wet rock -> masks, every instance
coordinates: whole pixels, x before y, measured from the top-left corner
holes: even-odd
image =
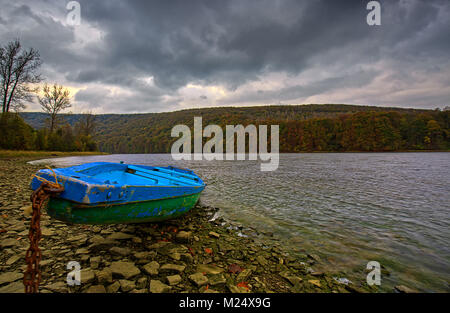
[[[195,273],[189,276],[189,279],[193,282],[199,287],[208,283],[208,277],[204,275],[200,272],[196,273]]]
[[[162,271],[172,271],[180,273],[184,271],[185,270],[185,266],[181,265],[171,264],[165,264],[160,267],[161,272]]]
[[[150,292],[153,293],[165,293],[170,291],[171,289],[171,287],[165,284],[158,280],[151,280],[150,283]]]
[[[94,286],[90,286],[87,290],[86,293],[105,293],[107,292],[104,286],[102,285],[92,285]]]
[[[144,272],[150,275],[158,275],[160,266],[158,262],[154,261],[151,262],[143,266],[143,268]]]
[[[176,285],[182,281],[182,279],[180,275],[170,275],[172,276],[167,276],[166,278],[170,286]]]
[[[110,269],[113,275],[122,278],[128,279],[137,275],[140,274],[140,269],[135,266],[133,262],[129,262],[117,261],[118,262],[113,262],[110,267]]]

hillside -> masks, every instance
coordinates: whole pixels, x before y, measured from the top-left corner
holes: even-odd
[[[96,116],[97,129],[95,136],[101,151],[113,153],[156,153],[169,152],[171,143],[177,139],[170,136],[171,128],[178,124],[185,124],[192,127],[194,116],[203,116],[203,127],[209,124],[225,125],[272,124],[280,124],[280,152],[318,151],[389,151],[402,150],[449,149],[449,112],[409,109],[334,104],[320,105],[312,105],[244,107],[229,107],[193,109],[164,113],[130,114],[104,114]],[[46,116],[42,113],[24,112],[20,115],[33,127],[38,129],[44,127]],[[66,123],[73,125],[83,116],[79,114],[63,114],[62,117]]]

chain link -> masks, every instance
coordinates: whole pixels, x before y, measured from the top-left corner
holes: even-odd
[[[30,198],[32,205],[32,215],[28,237],[30,241],[30,246],[27,251],[25,256],[27,268],[24,275],[23,281],[26,293],[34,293],[38,292],[39,284],[41,280],[41,273],[39,265],[42,256],[38,244],[41,238],[40,219],[42,209],[50,196],[58,194],[64,190],[63,187],[57,188],[52,187],[47,182],[43,182],[40,187],[33,192]]]

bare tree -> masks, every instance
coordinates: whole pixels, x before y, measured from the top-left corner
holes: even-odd
[[[15,40],[0,48],[0,95],[2,103],[2,112],[8,112],[12,109],[18,111],[25,108],[24,101],[32,101],[32,94],[38,91],[39,87],[34,87],[30,84],[38,83],[42,80],[41,76],[36,72],[42,63],[38,51],[32,48],[23,51],[19,41]]]
[[[93,115],[91,111],[87,111],[89,112],[84,113],[79,121],[76,125],[77,133],[80,135],[86,136],[93,135],[94,132],[96,127],[96,120],[95,115]]]
[[[69,90],[60,85],[55,84],[51,88],[46,84],[44,85],[43,90],[44,97],[38,97],[40,105],[44,111],[50,115],[50,132],[51,134],[56,127],[57,123],[57,114],[61,111],[67,108],[71,107],[70,98],[70,94]]]

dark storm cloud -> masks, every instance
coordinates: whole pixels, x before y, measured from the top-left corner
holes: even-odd
[[[318,95],[330,95],[329,102],[343,99],[350,103],[360,101],[364,104],[385,104],[403,106],[434,107],[446,102],[450,96],[448,81],[450,70],[448,31],[450,27],[450,6],[448,1],[380,1],[382,9],[382,26],[368,26],[366,22],[366,0],[347,1],[249,0],[219,1],[122,1],[116,0],[94,1],[81,1],[81,26],[70,27],[64,24],[66,3],[61,1],[36,1],[32,3],[8,2],[0,14],[0,39],[20,37],[24,44],[38,48],[46,64],[45,72],[50,79],[63,79],[69,84],[88,86],[77,92],[76,100],[109,111],[125,111],[121,103],[134,103],[127,108],[132,111],[157,111],[175,109],[180,102],[186,100],[179,90],[190,84],[224,86],[228,94],[210,105],[268,104],[282,101],[294,103]],[[277,90],[262,90],[261,86],[249,91],[238,89],[246,84],[262,82],[273,73],[283,73],[292,78],[292,82],[276,82]],[[201,92],[191,97],[202,103],[209,103],[215,97]],[[426,83],[421,94],[411,89]],[[121,88],[121,92],[114,91],[114,87]],[[377,96],[377,88],[383,98]],[[151,77],[151,83],[144,82]]]

